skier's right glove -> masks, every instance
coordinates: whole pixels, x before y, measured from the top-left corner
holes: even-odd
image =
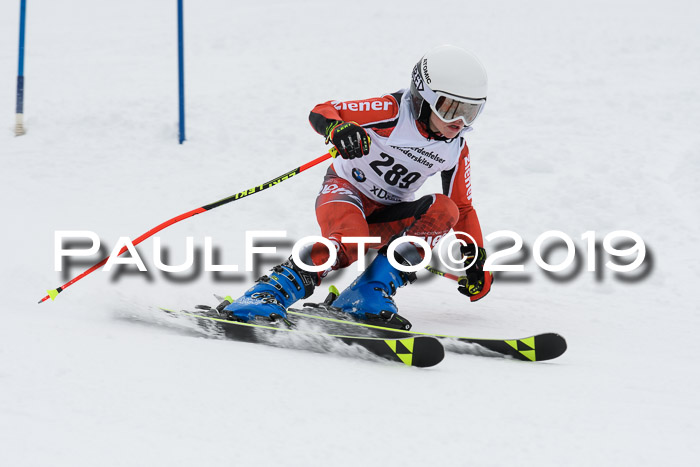
[[[461,247],[461,252],[466,266],[474,262],[465,272],[465,275],[460,277],[458,283],[458,291],[463,294],[469,297],[472,302],[476,301],[482,298],[489,292],[492,281],[492,273],[489,271],[484,271],[484,265],[487,257],[485,249],[472,244],[468,244]]]
[[[326,145],[331,141],[343,159],[348,159],[358,158],[369,154],[370,139],[365,130],[354,122],[345,122],[339,121],[328,127],[326,131]]]

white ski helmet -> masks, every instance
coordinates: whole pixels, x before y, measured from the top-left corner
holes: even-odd
[[[443,122],[452,122],[462,118],[466,126],[470,126],[481,112],[486,102],[488,80],[485,68],[475,55],[459,47],[448,45],[442,45],[431,50],[422,57],[413,69],[410,89],[412,108],[415,119],[427,121],[431,109]]]

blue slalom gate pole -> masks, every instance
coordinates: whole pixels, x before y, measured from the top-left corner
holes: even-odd
[[[20,21],[19,44],[18,74],[17,81],[16,108],[15,136],[23,135],[26,133],[23,122],[24,92],[24,59],[26,12],[26,0],[20,0]]]
[[[179,90],[179,143],[182,144],[185,140],[185,131],[184,82],[184,42],[183,19],[183,0],[178,0],[178,46]]]

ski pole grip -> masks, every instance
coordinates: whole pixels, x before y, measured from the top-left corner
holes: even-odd
[[[331,147],[328,151],[332,158],[336,158],[336,157],[339,153],[336,147]],[[370,143],[371,145],[371,137],[370,139],[368,135],[368,140]]]

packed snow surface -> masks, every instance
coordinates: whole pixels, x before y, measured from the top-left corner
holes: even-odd
[[[30,0],[27,14],[25,136],[13,136],[19,1],[0,2],[0,154],[2,214],[0,345],[0,463],[7,466],[256,465],[478,465],[688,465],[700,456],[699,326],[697,241],[700,234],[700,43],[698,2],[688,1],[415,1],[185,2],[187,142],[178,145],[176,1],[48,1]],[[54,301],[36,305],[39,298],[89,267],[97,255],[63,273],[54,269],[56,231],[95,231],[107,255],[121,237],[134,238],[167,219],[265,182],[322,154],[328,149],[306,121],[310,108],[322,101],[366,98],[408,87],[412,67],[425,51],[446,42],[473,50],[488,68],[489,103],[468,137],[472,158],[474,200],[485,234],[508,229],[523,238],[524,249],[500,262],[525,264],[524,273],[502,273],[486,299],[470,304],[451,281],[422,272],[420,281],[399,291],[396,302],[417,330],[469,336],[515,338],[553,330],[565,336],[570,348],[560,359],[534,365],[506,359],[450,353],[438,367],[422,370],[384,362],[197,337],[190,329],[160,325],[156,306],[185,308],[215,301],[212,294],[238,295],[261,273],[288,255],[295,240],[319,233],[312,205],[326,167],[316,167],[271,189],[176,224],[159,234],[170,265],[185,261],[185,238],[191,236],[200,254],[207,236],[218,249],[217,264],[239,264],[240,273],[165,275],[154,267],[152,238],[138,247],[149,273],[97,271],[72,285]],[[639,271],[617,274],[605,267],[604,236],[619,229],[637,233],[647,245],[647,257]],[[536,238],[555,229],[574,239],[577,262],[564,271],[547,275],[532,258]],[[245,231],[285,230],[288,237],[251,272],[245,272]],[[587,231],[594,231],[600,255],[595,272],[587,272]],[[329,277],[312,298],[322,300],[330,283],[345,287],[357,273],[349,271]],[[440,180],[430,180],[421,193],[440,191]],[[548,257],[552,265],[565,259],[561,247]]]

